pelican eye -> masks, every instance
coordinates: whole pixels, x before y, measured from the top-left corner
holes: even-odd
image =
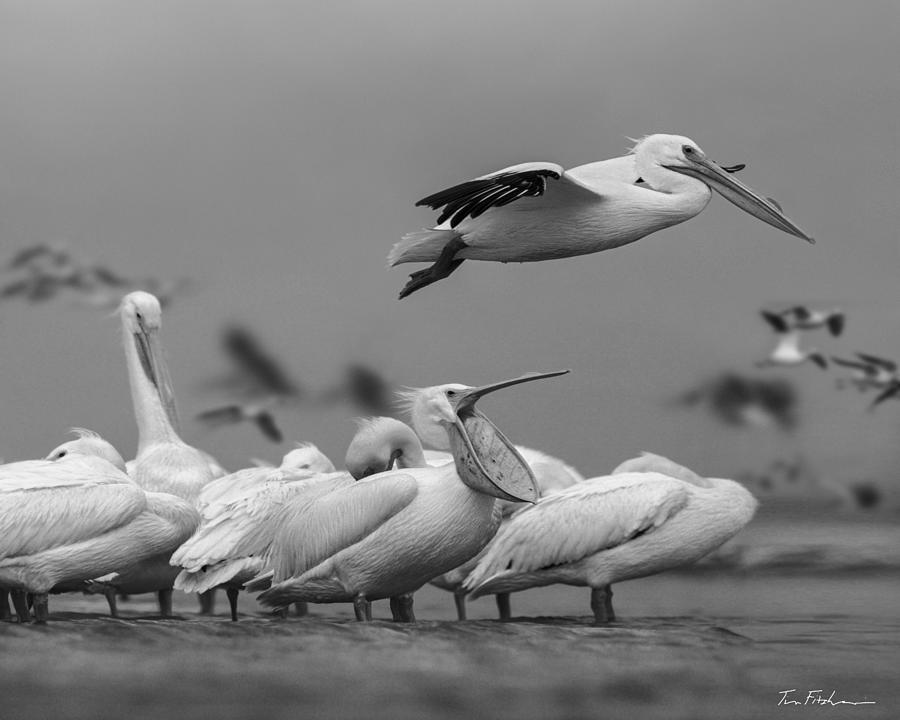
[[[56,454],[55,459],[59,459],[65,456],[66,456],[67,452],[66,450],[61,450]]]
[[[688,156],[692,155],[695,151],[693,147],[688,145],[684,145],[682,148],[683,153]]]
[[[448,390],[447,392],[446,390],[446,396],[449,398],[455,397],[457,395],[456,391],[452,390]]]

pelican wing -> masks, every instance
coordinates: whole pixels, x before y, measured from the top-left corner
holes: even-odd
[[[128,523],[147,507],[146,493],[119,472],[105,472],[102,464],[75,457],[61,461],[27,461],[0,466],[0,558],[33,554],[55,547],[90,539]]]
[[[442,209],[437,222],[438,226],[448,221],[450,228],[455,228],[467,218],[475,218],[491,208],[505,206],[523,197],[537,197],[543,195],[551,184],[557,190],[573,192],[581,197],[596,200],[599,196],[589,187],[568,173],[559,164],[540,162],[521,164],[465,182],[424,198],[417,202],[416,206],[428,206],[435,210]]]
[[[464,583],[465,590],[474,591],[498,574],[528,572],[581,560],[601,551],[615,547],[662,525],[688,502],[688,490],[684,483],[658,473],[628,473],[591,479],[539,500],[537,504],[514,515],[498,532],[484,556]]]
[[[173,554],[170,564],[183,567],[190,572],[199,572],[206,566],[227,560],[250,556],[261,556],[267,552],[276,533],[279,515],[294,496],[316,489],[317,481],[307,473],[288,474],[281,471],[250,469],[234,481],[234,486],[220,493],[202,508],[202,523],[196,533]],[[318,482],[333,490],[333,476],[323,476]],[[351,482],[346,473],[338,473],[338,481]],[[226,485],[227,477],[215,482]]]
[[[401,473],[379,475],[373,479],[356,482],[338,491],[320,496],[312,502],[298,501],[284,511],[282,527],[272,548],[270,565],[275,571],[273,584],[301,575],[333,555],[359,542],[411,503],[418,493],[418,483],[412,475]]]
[[[196,419],[213,427],[239,422],[244,419],[244,415],[243,408],[238,405],[229,405],[200,412],[196,415]]]

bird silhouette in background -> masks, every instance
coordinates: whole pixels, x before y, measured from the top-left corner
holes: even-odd
[[[40,303],[54,299],[65,293],[74,304],[109,310],[117,308],[122,296],[137,289],[155,294],[164,308],[187,287],[187,281],[164,282],[152,277],[140,278],[129,278],[106,266],[78,259],[65,244],[50,244],[40,243],[20,249],[15,253],[5,267],[5,279],[0,286],[0,300],[20,299],[32,303]]]
[[[396,416],[397,410],[395,403],[395,387],[377,370],[370,366],[358,362],[347,365],[339,383],[322,394],[319,399],[324,403],[347,402],[359,413],[371,416]]]
[[[780,311],[762,310],[761,314],[777,333],[785,333],[794,330],[813,330],[826,327],[832,336],[840,336],[844,328],[846,319],[845,313],[839,309],[817,309],[802,305],[796,305]]]
[[[778,342],[765,359],[756,362],[756,366],[761,368],[774,366],[785,367],[799,366],[808,362],[812,362],[822,369],[827,369],[828,365],[826,357],[817,348],[811,347],[804,349],[800,347],[801,341],[799,331],[792,330],[778,335]]]
[[[220,406],[198,413],[195,418],[207,427],[214,428],[250,421],[270,440],[277,443],[283,442],[283,435],[275,419],[274,408],[304,400],[306,393],[299,384],[292,380],[282,365],[262,344],[255,334],[245,326],[231,325],[222,332],[222,348],[233,369],[232,374],[214,384],[226,386],[232,394],[240,397]]]
[[[740,428],[775,428],[787,432],[793,430],[797,423],[797,411],[798,397],[793,385],[784,379],[762,379],[746,377],[735,373],[727,372],[717,376],[684,393],[675,399],[675,405],[683,407],[706,407],[712,416],[727,425]]]

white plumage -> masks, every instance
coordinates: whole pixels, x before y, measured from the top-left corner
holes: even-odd
[[[593,478],[560,491],[519,512],[506,523],[463,585],[475,597],[488,593],[509,592],[556,583],[591,586],[595,620],[600,623],[613,619],[610,585],[618,581],[641,577],[697,560],[729,539],[753,517],[757,504],[752,495],[738,483],[727,479],[703,478],[663,457],[647,454],[622,464],[612,475]]]

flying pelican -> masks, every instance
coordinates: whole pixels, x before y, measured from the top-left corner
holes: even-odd
[[[426,197],[416,204],[442,210],[435,228],[406,234],[392,249],[387,260],[391,266],[408,262],[435,262],[430,268],[416,271],[400,294],[401,298],[451,274],[466,259],[506,262],[531,262],[588,254],[621,246],[694,217],[706,207],[713,189],[737,206],[774,227],[813,243],[813,239],[784,215],[777,203],[760,195],[730,175],[728,170],[711,161],[693,140],[677,135],[653,134],[638,141],[629,155],[565,170],[558,164],[543,162],[523,163],[489,174]]]
[[[29,615],[24,593],[33,593],[36,622],[46,622],[48,615],[48,593],[54,589],[84,582],[137,560],[174,549],[189,536],[199,519],[195,510],[183,500],[168,494],[145,492],[124,473],[124,461],[111,445],[94,433],[76,428],[79,438],[59,446],[43,460],[21,461],[0,466],[0,587],[12,591],[19,622],[25,622]]]
[[[265,605],[280,607],[298,600],[317,602],[353,602],[357,620],[365,620],[369,600],[408,597],[429,580],[457,566],[479,552],[495,533],[500,520],[494,510],[495,498],[532,502],[537,499],[537,490],[530,470],[508,440],[474,406],[479,398],[497,389],[562,373],[531,374],[497,384],[447,391],[436,397],[430,409],[430,420],[450,436],[455,465],[404,469],[376,474],[329,494],[293,516],[289,508],[272,549],[273,586],[257,598]],[[401,608],[407,620],[414,620],[411,606]]]
[[[768,357],[756,363],[757,367],[781,366],[786,367],[801,365],[809,361],[814,363],[822,369],[827,369],[828,363],[824,355],[815,348],[800,349],[800,331],[795,330],[778,334],[778,343],[770,353]]]
[[[463,584],[474,598],[487,593],[510,592],[557,583],[592,587],[591,602],[595,623],[602,624],[614,620],[611,583],[643,577],[698,560],[736,534],[753,517],[758,501],[740,484],[727,479],[704,478],[661,456],[647,454],[621,464],[611,475],[589,479],[555,493],[518,512],[501,528],[490,548]]]
[[[170,493],[197,505],[202,488],[216,477],[208,455],[185,443],[178,434],[178,418],[171,381],[159,338],[161,326],[161,307],[157,298],[147,292],[135,291],[122,298],[120,309],[128,374],[139,436],[137,453],[132,468],[132,478],[145,490]],[[129,567],[121,566],[112,578],[99,578],[96,588],[106,595],[113,613],[115,592],[134,594],[154,591],[158,592],[161,614],[171,615],[172,584],[179,571],[169,565],[169,553],[164,553]]]
[[[845,314],[839,309],[816,309],[801,305],[797,305],[780,311],[761,310],[761,315],[777,332],[782,333],[792,330],[814,330],[823,327],[827,327],[832,336],[838,336],[842,333],[845,323]]]
[[[174,583],[174,587],[185,592],[202,593],[219,586],[225,587],[230,606],[232,620],[237,621],[237,601],[241,587],[264,569],[263,558],[270,545],[276,519],[284,500],[290,493],[302,491],[311,478],[328,474],[330,478],[338,474],[347,485],[353,480],[345,473],[335,473],[334,464],[313,444],[303,444],[287,453],[278,468],[260,467],[248,468],[217,479],[204,486],[199,499],[202,522],[192,537],[173,553],[170,564],[181,569]]]

